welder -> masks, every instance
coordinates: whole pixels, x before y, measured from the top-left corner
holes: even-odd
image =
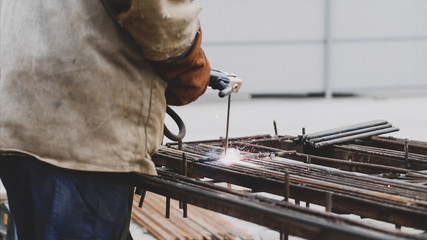
[[[1,2],[1,27],[0,142],[0,177],[6,188],[12,214],[16,223],[20,240],[63,239],[130,239],[129,226],[133,188],[129,175],[134,172],[151,175],[157,175],[151,157],[161,145],[166,104],[183,105],[196,100],[209,85],[210,65],[201,47],[202,34],[198,18],[201,9],[189,0],[40,0],[10,0]]]

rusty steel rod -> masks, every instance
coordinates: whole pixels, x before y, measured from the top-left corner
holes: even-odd
[[[166,197],[166,208],[165,217],[169,219],[170,217],[170,197]]]
[[[276,120],[274,120],[273,123],[275,136],[278,136],[278,132]]]
[[[138,207],[141,208],[143,207],[143,203],[146,195],[146,190],[144,189],[141,193],[140,197],[140,201],[139,202]]]

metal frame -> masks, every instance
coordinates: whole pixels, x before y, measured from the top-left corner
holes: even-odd
[[[288,203],[255,196],[242,192],[238,192],[199,181],[194,180],[165,171],[159,170],[159,177],[152,177],[144,175],[136,175],[134,180],[137,185],[142,186],[147,190],[172,198],[178,199],[197,206],[236,217],[278,230],[286,233],[311,239],[423,239],[423,236],[410,235],[396,231],[389,231],[365,225],[327,213],[322,213]]]

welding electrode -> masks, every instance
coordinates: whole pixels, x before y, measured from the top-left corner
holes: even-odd
[[[227,73],[222,71],[215,70],[211,70],[211,73],[209,85],[213,89],[217,89],[221,91],[217,94],[222,98],[228,96],[227,118],[226,127],[225,149],[225,156],[227,153],[228,148],[229,130],[230,111],[231,101],[231,95],[233,92],[236,93],[238,92],[242,84],[242,80],[237,78],[234,74]]]
[[[228,101],[227,114],[226,127],[226,131],[225,146],[225,150],[224,152],[226,156],[228,148],[229,143],[228,145],[229,135],[229,125],[230,113],[231,99],[231,95],[232,94],[228,95]]]

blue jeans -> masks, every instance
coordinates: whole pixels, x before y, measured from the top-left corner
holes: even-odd
[[[19,240],[81,240],[85,239],[98,240],[118,240],[129,234],[129,225],[133,196],[133,188],[130,182],[128,174],[120,173],[107,173],[76,171],[59,168],[42,162],[29,156],[16,156],[0,155],[0,177],[6,189],[12,215],[16,224]]]

